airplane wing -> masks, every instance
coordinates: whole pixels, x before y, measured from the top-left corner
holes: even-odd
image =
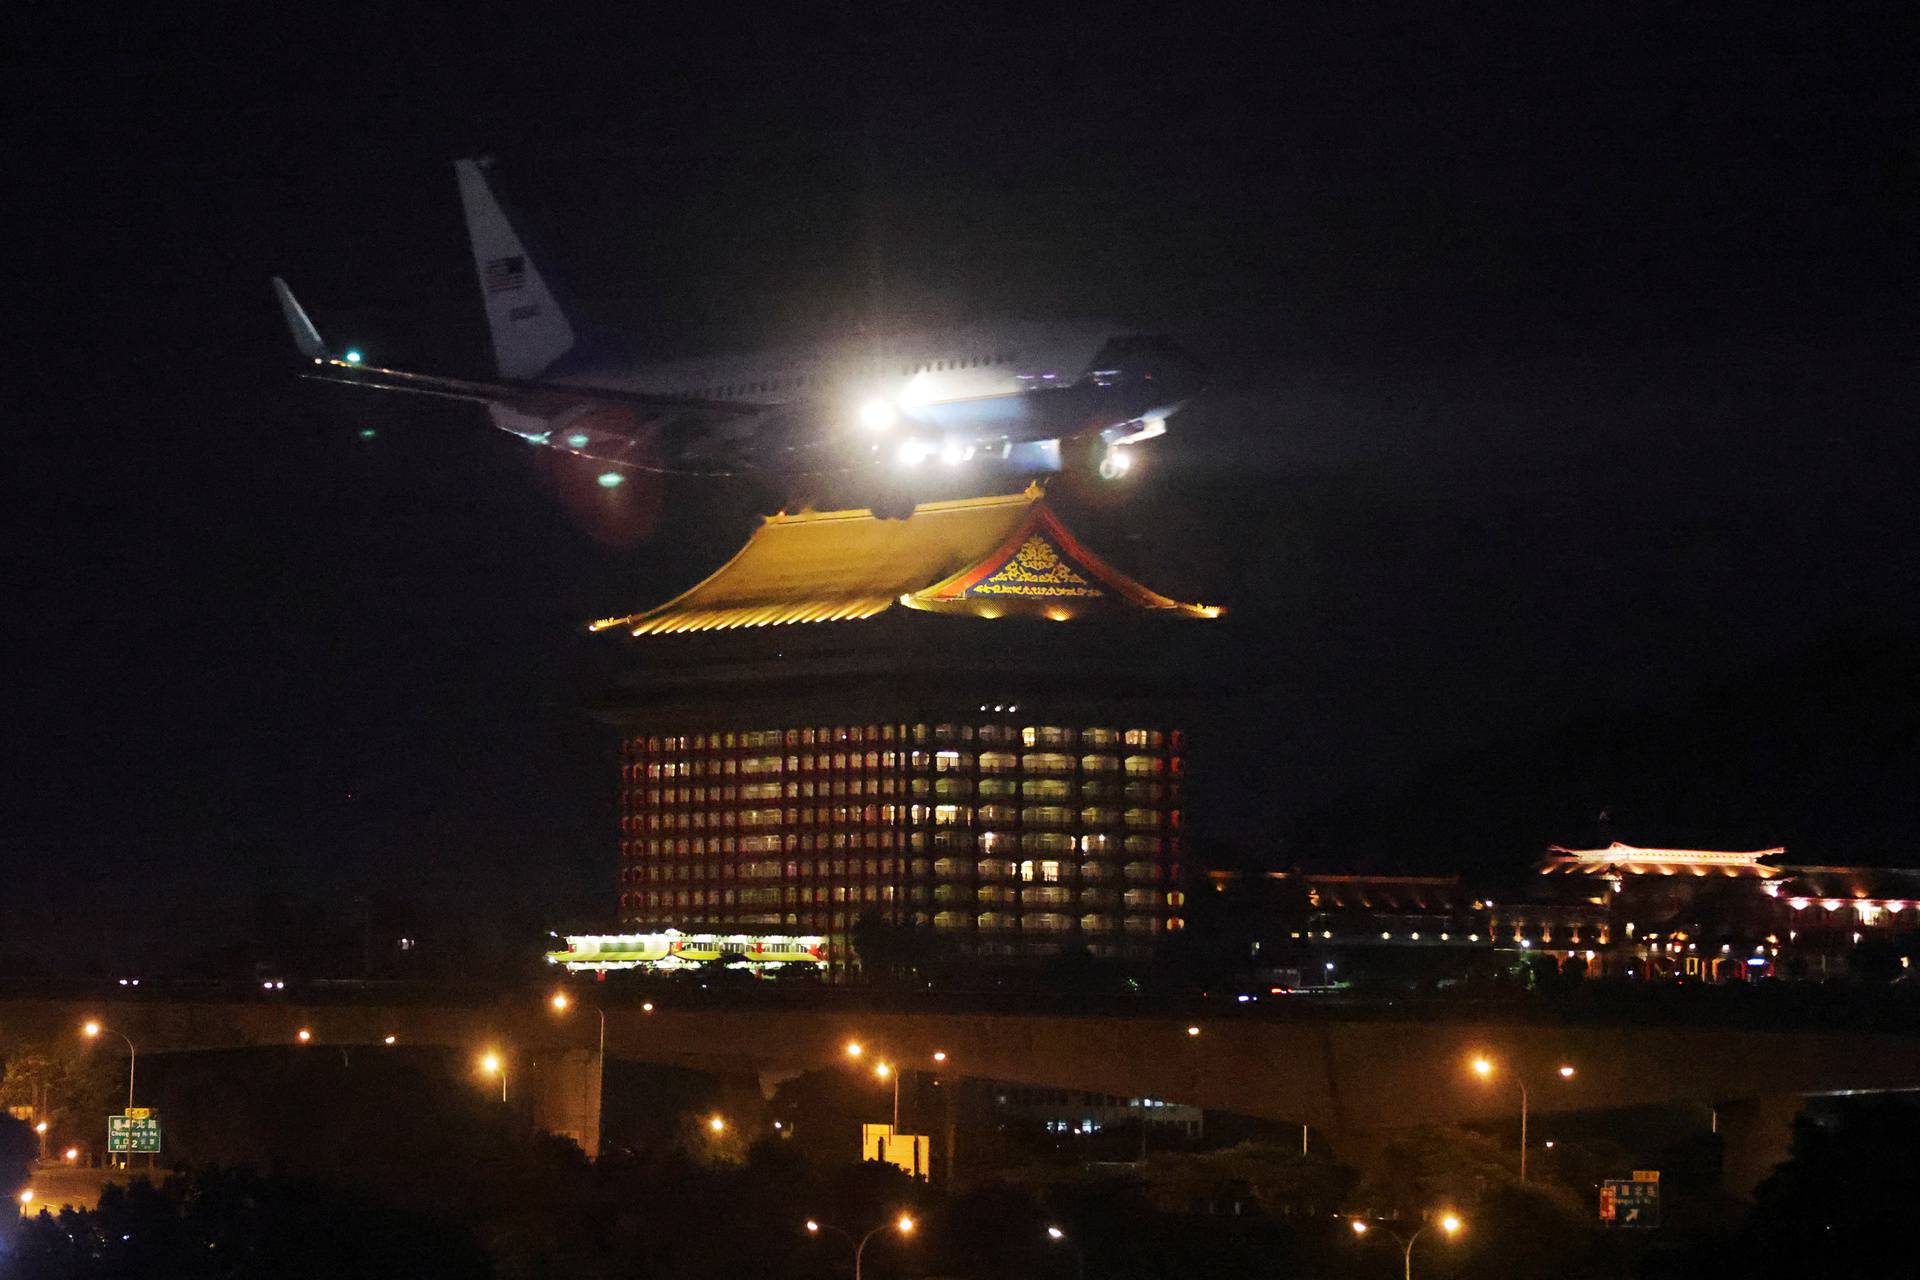
[[[312,363],[302,377],[375,389],[426,395],[510,408],[530,416],[551,416],[586,404],[654,412],[661,420],[701,418],[731,422],[763,415],[772,405],[666,396],[552,382],[507,379],[487,380],[465,379],[403,371],[365,364],[356,352],[334,353],[329,349],[284,280],[274,276],[272,286],[298,351]]]

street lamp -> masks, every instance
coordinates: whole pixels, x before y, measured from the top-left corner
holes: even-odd
[[[118,1035],[129,1047],[129,1078],[127,1107],[131,1111],[134,1107],[134,1089],[137,1060],[137,1046],[123,1033],[116,1030],[112,1033]],[[105,1030],[111,1030],[96,1020],[89,1020],[82,1027],[83,1034],[90,1039],[97,1039]]]
[[[1069,1237],[1063,1229],[1056,1225],[1049,1225],[1046,1229],[1047,1238],[1056,1243],[1065,1243],[1072,1249],[1075,1256],[1078,1280],[1085,1280],[1085,1262],[1084,1251],[1076,1241]]]
[[[708,1129],[716,1136],[726,1131],[727,1123],[724,1117],[716,1114],[710,1117],[707,1122]]]
[[[857,1059],[864,1053],[864,1047],[859,1041],[849,1041],[845,1047],[845,1051],[848,1057]]]
[[[902,1236],[911,1236],[917,1225],[914,1219],[908,1214],[902,1213],[894,1220],[882,1223],[869,1231],[857,1241],[847,1232],[840,1228],[811,1219],[806,1220],[805,1227],[810,1235],[818,1236],[823,1231],[836,1233],[845,1239],[853,1249],[854,1259],[853,1280],[862,1280],[863,1255],[868,1243],[877,1235],[890,1229],[897,1231]]]
[[[1429,1227],[1437,1226],[1447,1238],[1453,1239],[1466,1225],[1455,1213],[1448,1211],[1437,1218],[1425,1221],[1408,1236],[1401,1236],[1397,1231],[1387,1228],[1387,1232],[1395,1241],[1403,1246],[1403,1280],[1411,1280],[1413,1275],[1411,1262],[1414,1244]],[[1364,1239],[1371,1229],[1371,1224],[1364,1219],[1356,1218],[1350,1221],[1351,1228],[1356,1237]]]
[[[895,1134],[899,1133],[900,1119],[900,1093],[899,1088],[900,1080],[899,1073],[888,1063],[882,1062],[875,1065],[874,1075],[883,1081],[891,1079],[893,1086],[893,1112],[892,1129]]]
[[[484,1075],[499,1077],[501,1088],[501,1102],[507,1102],[508,1074],[505,1062],[499,1053],[491,1050],[482,1055],[478,1062],[479,1071]]]
[[[1525,1078],[1516,1072],[1514,1078],[1519,1087],[1521,1100],[1519,1177],[1523,1183],[1527,1180],[1528,1128],[1529,1116],[1529,1094]],[[1484,1080],[1491,1079],[1498,1069],[1493,1060],[1483,1055],[1473,1059],[1471,1065],[1473,1071]],[[1577,1073],[1573,1065],[1564,1063],[1556,1068],[1556,1075],[1563,1080],[1572,1080]]]
[[[596,1006],[598,1017],[598,1038],[597,1061],[598,1087],[604,1099],[605,1075],[605,1044],[606,1022],[604,1005]],[[548,1002],[557,1015],[565,1015],[571,1006],[571,998],[563,991],[556,991]],[[602,1109],[600,1122],[601,1132],[596,1134],[596,1152],[604,1132],[604,1112]],[[648,1004],[645,1008],[650,1012],[652,1005]]]

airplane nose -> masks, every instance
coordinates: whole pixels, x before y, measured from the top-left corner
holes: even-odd
[[[1158,379],[1167,384],[1184,399],[1196,394],[1205,387],[1210,372],[1204,363],[1190,351],[1170,341],[1165,341],[1158,359]]]
[[[1151,386],[1169,399],[1184,399],[1198,392],[1206,382],[1207,370],[1203,363],[1188,350],[1163,335],[1126,335],[1111,340],[1096,359],[1095,367],[1115,370],[1125,382]]]

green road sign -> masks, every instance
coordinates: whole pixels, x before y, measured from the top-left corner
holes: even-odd
[[[1599,1214],[1602,1221],[1614,1227],[1647,1229],[1660,1227],[1660,1183],[1656,1180],[1625,1180],[1609,1179],[1601,1184]]]
[[[108,1134],[107,1149],[111,1152],[141,1152],[158,1153],[162,1148],[160,1120],[147,1109],[142,1109],[141,1115],[112,1115],[108,1117]]]

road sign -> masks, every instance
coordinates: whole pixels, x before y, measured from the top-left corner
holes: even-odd
[[[158,1153],[162,1148],[160,1119],[151,1115],[151,1109],[135,1109],[145,1113],[141,1115],[126,1114],[109,1116],[107,1149],[111,1152],[141,1152]]]
[[[1603,1222],[1616,1227],[1646,1229],[1659,1228],[1661,1218],[1660,1185],[1657,1179],[1636,1178],[1632,1180],[1609,1179],[1603,1182],[1600,1189],[1599,1216]]]

